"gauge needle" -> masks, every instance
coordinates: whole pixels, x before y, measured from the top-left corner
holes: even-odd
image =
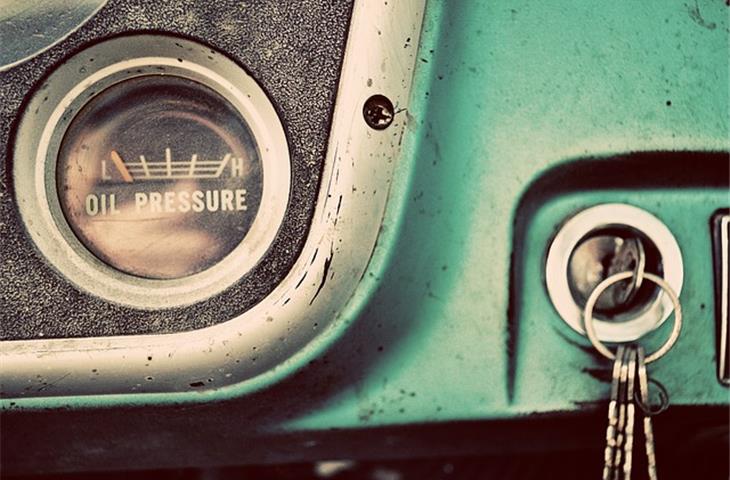
[[[120,156],[115,150],[111,150],[111,158],[114,164],[121,175],[124,181],[128,183],[132,183],[134,181],[132,176]]]

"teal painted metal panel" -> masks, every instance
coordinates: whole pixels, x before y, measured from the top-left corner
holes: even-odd
[[[297,373],[266,392],[239,399],[244,392],[236,386],[199,394],[94,397],[23,402],[12,407],[94,407],[181,403],[206,404],[201,410],[220,408],[262,431],[295,431],[470,419],[510,418],[534,412],[552,412],[588,408],[607,395],[607,385],[581,370],[600,366],[568,340],[581,342],[557,317],[540,282],[544,251],[557,223],[578,207],[606,201],[625,201],[654,212],[672,228],[686,254],[687,282],[683,296],[688,314],[688,327],[678,347],[655,371],[677,403],[727,403],[727,393],[714,380],[709,264],[701,263],[710,258],[706,221],[714,207],[729,203],[726,190],[692,187],[679,193],[669,189],[575,192],[546,200],[525,226],[524,285],[516,286],[516,302],[521,304],[517,340],[510,319],[510,259],[517,236],[513,230],[521,200],[531,184],[548,170],[574,160],[640,151],[727,151],[730,147],[728,76],[728,15],[722,2],[589,2],[563,0],[556,2],[431,2],[427,11],[411,108],[401,114],[410,125],[383,229],[369,269],[342,320],[349,327],[333,346],[312,362],[296,356],[280,368]],[[285,414],[288,403],[299,407]]]
[[[688,319],[681,342],[667,358],[650,369],[667,386],[675,404],[727,404],[728,392],[715,381],[714,340],[708,219],[714,209],[730,202],[726,189],[696,187],[679,193],[670,189],[579,192],[550,200],[531,221],[527,235],[525,285],[517,285],[517,301],[522,303],[514,378],[509,380],[509,274],[517,207],[529,185],[547,171],[577,158],[603,157],[637,151],[728,151],[729,133],[727,10],[720,2],[563,2],[430,2],[420,55],[421,59],[410,115],[413,121],[408,154],[400,171],[401,189],[392,201],[384,249],[393,248],[373,271],[375,292],[357,323],[380,325],[388,334],[359,339],[352,351],[384,349],[366,364],[353,361],[353,381],[310,413],[289,423],[286,428],[348,427],[462,419],[509,418],[535,412],[553,412],[595,408],[608,394],[608,384],[588,374],[607,367],[570,342],[586,343],[559,319],[542,285],[545,249],[556,225],[581,206],[618,201],[628,202],[658,214],[675,233],[685,254],[687,283],[682,296]],[[687,168],[702,167],[688,161]]]

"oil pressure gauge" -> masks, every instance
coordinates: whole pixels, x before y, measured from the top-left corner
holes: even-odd
[[[252,225],[261,200],[263,174],[256,142],[245,121],[230,103],[208,87],[180,77],[156,75],[139,77],[119,83],[102,92],[85,105],[67,129],[58,155],[57,182],[61,207],[70,227],[85,246],[100,259],[123,272],[148,278],[179,278],[205,270],[225,257],[241,242]]]
[[[84,50],[58,68],[31,100],[19,128],[14,171],[19,207],[29,232],[44,255],[64,275],[80,287],[109,300],[144,308],[157,308],[187,304],[210,296],[234,284],[262,258],[280,228],[289,199],[290,167],[286,137],[273,105],[252,77],[232,61],[202,45],[169,37],[147,35],[113,39]]]

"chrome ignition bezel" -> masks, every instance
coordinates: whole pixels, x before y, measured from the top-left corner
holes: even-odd
[[[671,231],[655,216],[637,207],[626,204],[614,203],[598,205],[581,211],[567,221],[560,229],[549,247],[545,268],[546,276],[546,287],[552,303],[562,319],[576,332],[585,335],[583,320],[583,308],[576,303],[569,286],[568,269],[572,253],[578,244],[591,232],[615,226],[625,226],[643,233],[655,246],[661,259],[663,270],[663,277],[679,297],[683,282],[683,263],[681,251]],[[622,322],[614,322],[598,319],[594,320],[596,334],[602,342],[625,342],[634,341],[663,324],[672,312],[673,304],[670,298],[664,292],[660,292],[647,307],[636,312],[634,317]]]

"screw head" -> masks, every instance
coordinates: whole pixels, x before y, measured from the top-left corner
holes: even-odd
[[[391,101],[387,97],[377,94],[368,98],[364,104],[363,109],[363,116],[368,126],[376,130],[382,130],[390,126],[394,118],[394,107]]]

